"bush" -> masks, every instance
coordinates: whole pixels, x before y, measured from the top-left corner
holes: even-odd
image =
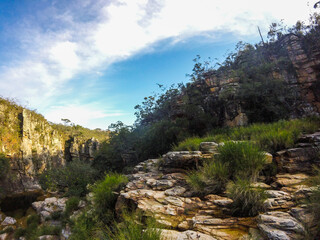
[[[110,228],[108,229],[106,239],[126,240],[160,240],[161,230],[159,230],[155,221],[153,218],[149,218],[143,223],[142,213],[135,212],[130,214],[126,213],[122,214],[122,222],[119,224],[115,222],[112,229]]]
[[[92,188],[93,196],[93,203],[96,214],[97,213],[101,220],[105,221],[109,221],[111,216],[113,216],[113,212],[115,204],[117,199],[117,195],[113,192],[120,190],[120,188],[128,182],[128,179],[123,175],[115,173],[110,173],[105,176],[104,180],[101,181],[96,183]]]
[[[9,160],[6,156],[5,154],[1,153],[0,154],[0,179],[2,179],[6,177],[8,173],[10,167]]]
[[[97,236],[101,235],[102,230],[102,227],[99,227],[100,223],[96,221],[98,220],[92,216],[93,215],[88,212],[84,212],[77,218],[72,228],[72,234],[69,239],[72,240],[78,240],[99,239],[104,239],[100,237]]]
[[[230,183],[227,187],[227,196],[233,200],[232,206],[232,210],[234,215],[243,217],[246,216],[256,216],[259,212],[264,210],[264,206],[263,204],[267,197],[265,192],[261,189],[252,188],[248,180],[237,179],[234,183]]]
[[[14,237],[15,239],[19,239],[20,237],[25,236],[26,232],[26,229],[22,228],[18,228],[14,233]]]
[[[252,124],[248,126],[231,128],[228,129],[224,128],[215,130],[207,136],[202,138],[197,137],[187,138],[172,149],[177,150],[188,150],[193,149],[198,150],[201,142],[211,141],[218,142],[223,142],[233,140],[237,141],[242,140],[250,140],[256,143],[262,150],[274,153],[285,148],[293,147],[298,138],[304,133],[314,133],[320,126],[320,118],[316,117],[300,119],[286,121],[281,120],[277,122],[267,124],[261,123]]]
[[[203,192],[206,185],[205,180],[202,175],[202,172],[198,171],[191,171],[187,176],[187,182],[192,188],[194,190],[198,192]]]
[[[225,174],[228,169],[231,178],[234,179],[238,177],[249,179],[253,181],[257,179],[259,173],[262,169],[265,163],[265,155],[257,146],[252,143],[248,142],[236,142],[230,141],[219,147],[218,150],[219,154],[215,156],[216,160],[220,163],[219,167],[212,168],[213,172],[219,170],[220,172]]]
[[[27,222],[27,226],[34,224],[37,224],[37,226],[40,222],[40,218],[37,214],[33,214],[29,216],[28,215]]]
[[[78,209],[78,206],[80,201],[79,197],[72,197],[68,199],[66,203],[66,208],[65,212],[69,215],[74,211]]]
[[[39,236],[46,235],[60,235],[61,233],[61,227],[57,226],[44,225],[42,226],[38,229],[38,234]]]
[[[84,162],[78,161],[74,161],[67,163],[67,165],[61,168],[48,170],[43,173],[40,177],[39,181],[43,189],[51,189],[58,190],[62,191],[67,190],[67,196],[84,196],[87,192],[87,188],[86,188],[88,184],[93,183],[96,172],[91,166],[90,164]]]

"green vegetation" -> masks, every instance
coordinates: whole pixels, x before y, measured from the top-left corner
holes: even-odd
[[[95,183],[92,188],[93,196],[93,205],[95,212],[99,217],[100,221],[106,222],[110,221],[113,217],[113,213],[115,204],[117,199],[115,192],[120,190],[120,188],[124,186],[129,180],[123,175],[115,173],[108,173],[102,181]]]
[[[145,221],[143,221],[142,214],[138,212],[131,213],[126,213],[122,214],[122,219],[121,223],[115,222],[111,228],[109,228],[104,239],[109,240],[160,240],[161,231],[153,218],[149,218]]]
[[[87,185],[93,183],[95,179],[96,172],[89,163],[78,161],[73,161],[67,163],[64,167],[52,169],[47,170],[42,173],[39,178],[39,181],[43,189],[50,189],[54,190],[65,191],[68,196],[84,196],[87,192]]]
[[[6,156],[5,154],[1,153],[0,154],[0,179],[2,179],[6,177],[10,168],[9,160]]]
[[[231,182],[227,187],[227,196],[233,200],[232,207],[233,214],[237,216],[256,216],[260,212],[264,210],[264,206],[263,204],[267,197],[265,192],[261,189],[254,188],[250,186],[251,182],[247,180],[245,180],[238,178],[235,182]]]
[[[259,148],[252,143],[248,142],[230,142],[226,142],[226,143],[218,148],[218,154],[215,155],[213,159],[206,161],[202,167],[200,167],[198,171],[192,171],[188,176],[187,182],[193,187],[193,189],[199,192],[211,192],[218,193],[224,191],[227,183],[231,180],[234,180],[239,178],[254,182],[265,165],[265,154],[259,150]]]
[[[80,203],[80,198],[75,196],[74,196],[70,198],[69,198],[66,203],[66,207],[65,211],[67,215],[69,215],[74,211],[78,209],[79,201]]]
[[[249,140],[257,144],[263,151],[269,151],[273,153],[279,150],[295,146],[294,144],[302,134],[315,132],[320,126],[320,118],[312,117],[313,118],[298,119],[285,121],[283,120],[272,123],[258,123],[247,126],[221,129],[220,134],[210,134],[203,138],[195,137],[188,138],[181,142],[172,149],[176,151],[187,150],[199,150],[200,143],[210,141],[219,142],[223,142],[232,140],[237,141],[247,141]]]

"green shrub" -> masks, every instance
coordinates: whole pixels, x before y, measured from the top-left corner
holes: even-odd
[[[78,240],[99,239],[104,239],[97,237],[102,234],[101,233],[102,225],[100,228],[100,224],[94,216],[88,212],[84,212],[77,218],[72,228],[72,233],[69,239],[72,240]]]
[[[54,211],[56,212],[52,212],[51,216],[50,216],[52,220],[60,220],[62,217],[63,216],[62,211]]]
[[[28,215],[27,222],[27,226],[34,224],[37,224],[37,226],[40,222],[40,218],[37,214],[33,214],[29,216]]]
[[[26,232],[26,229],[22,228],[17,228],[14,233],[14,237],[15,239],[19,239],[20,237],[25,236]]]
[[[210,191],[213,192],[223,192],[228,181],[230,177],[230,171],[227,164],[217,160],[211,160],[213,161],[208,161],[204,163],[203,170],[203,174],[204,178],[209,180],[210,181],[206,181],[207,186]]]
[[[199,144],[206,141],[223,142],[233,140],[237,141],[242,140],[250,140],[255,142],[263,150],[273,153],[282,149],[293,147],[295,143],[302,134],[315,132],[320,126],[320,118],[316,117],[309,117],[311,118],[298,119],[286,121],[282,120],[272,123],[267,124],[263,123],[257,123],[242,127],[236,127],[227,129],[225,128],[215,130],[205,137],[201,138],[197,137],[188,138],[181,142],[172,149],[176,150],[182,150],[199,149]]]
[[[43,189],[51,189],[58,190],[62,191],[67,190],[67,196],[84,196],[87,192],[87,188],[86,188],[88,184],[93,183],[96,172],[91,166],[90,164],[83,162],[77,161],[70,162],[64,167],[45,171],[40,177],[39,181]]]
[[[216,167],[212,169],[213,171],[222,169],[224,174],[228,170],[230,175],[232,179],[239,177],[247,179],[254,181],[256,180],[266,161],[264,152],[263,154],[258,147],[252,143],[248,142],[235,142],[231,141],[226,143],[218,148],[218,153],[215,157],[217,161],[221,163],[220,168]]]
[[[188,173],[187,178],[187,182],[192,188],[194,190],[198,192],[203,192],[205,187],[206,187],[205,179],[203,177],[201,172],[199,171],[192,171]]]
[[[7,175],[10,167],[9,160],[6,156],[5,154],[1,153],[0,154],[0,179],[5,178]]]
[[[38,229],[38,233],[36,233],[40,236],[45,235],[60,235],[61,233],[61,227],[57,226],[43,225]]]
[[[237,179],[234,183],[230,183],[227,187],[227,196],[233,200],[232,207],[233,214],[237,216],[256,216],[259,212],[264,210],[264,206],[263,203],[267,197],[265,192],[261,189],[252,188],[248,180]]]
[[[92,188],[93,196],[93,203],[95,211],[102,220],[107,221],[109,220],[112,215],[113,217],[113,212],[117,196],[114,192],[117,191],[124,185],[128,182],[128,179],[123,175],[115,173],[110,173],[105,176],[104,180],[101,181],[96,183]]]
[[[78,206],[80,201],[79,197],[72,197],[68,199],[66,203],[66,207],[65,211],[68,215],[72,213],[74,211],[78,209]]]
[[[106,239],[127,240],[160,240],[161,230],[157,226],[156,221],[152,218],[148,218],[144,221],[141,213],[135,212],[133,213],[124,213],[122,216],[122,222],[119,224],[115,222],[112,230],[110,227],[107,233]]]

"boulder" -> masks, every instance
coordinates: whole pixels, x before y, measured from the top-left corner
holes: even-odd
[[[196,168],[202,161],[202,155],[200,151],[190,151],[192,152],[186,151],[181,151],[177,152],[167,152],[169,153],[163,155],[163,158],[162,169],[174,169],[178,171],[192,169]]]
[[[13,218],[8,216],[2,221],[1,225],[4,226],[13,225],[17,223],[17,221]]]

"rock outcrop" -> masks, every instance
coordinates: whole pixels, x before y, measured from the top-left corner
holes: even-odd
[[[279,171],[271,183],[259,182],[252,184],[252,187],[265,189],[267,197],[264,203],[265,211],[254,217],[233,217],[231,208],[233,201],[224,194],[218,195],[210,194],[199,198],[186,182],[186,170],[196,166],[201,162],[203,157],[207,157],[216,153],[217,143],[202,143],[200,149],[204,152],[169,152],[159,159],[151,159],[141,163],[135,167],[133,175],[129,175],[130,181],[119,195],[116,206],[116,210],[119,214],[124,207],[128,207],[142,211],[147,216],[152,216],[166,229],[162,231],[162,239],[167,240],[190,239],[215,239],[219,240],[246,239],[302,239],[313,226],[312,215],[302,201],[312,194],[313,189],[305,185],[305,181],[309,178],[312,170],[311,166],[318,163],[319,159],[310,154],[319,143],[319,133],[305,135],[297,145],[301,147],[281,151],[274,155],[268,154],[268,163],[275,162],[278,166]]]
[[[31,191],[40,190],[40,186],[37,182],[36,176],[48,168],[56,168],[65,165],[67,161],[71,161],[76,159],[87,160],[93,159],[93,155],[99,149],[99,142],[93,138],[73,137],[54,127],[41,115],[29,110],[23,108],[6,100],[0,99],[0,152],[4,153],[10,161],[10,169],[5,178],[0,179],[0,187],[2,191],[0,194],[5,195],[14,194]]]

